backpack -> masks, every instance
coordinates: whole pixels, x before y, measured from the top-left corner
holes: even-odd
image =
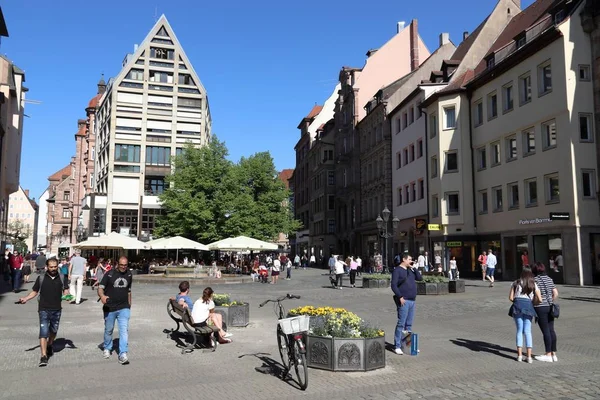
[[[44,274],[39,275],[38,279],[39,283],[38,297],[38,301],[40,301],[42,286],[46,274],[44,271]],[[60,271],[60,269],[59,268],[58,274],[60,281],[64,288],[64,276]]]

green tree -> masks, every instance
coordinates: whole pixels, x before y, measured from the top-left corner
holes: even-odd
[[[24,253],[28,250],[27,244],[24,242],[32,235],[32,231],[30,226],[19,219],[17,219],[8,223],[7,230],[7,236],[11,239],[12,243],[19,252]]]

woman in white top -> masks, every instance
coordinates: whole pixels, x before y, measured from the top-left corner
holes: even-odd
[[[452,256],[451,260],[449,261],[450,269],[450,280],[454,280],[458,279],[458,273],[457,264],[455,256]]]
[[[213,299],[213,292],[212,288],[208,287],[204,289],[202,297],[195,302],[192,311],[192,318],[195,324],[200,324],[205,323],[210,325],[214,324],[219,330],[219,343],[230,343],[232,334],[224,331],[222,327],[222,315],[214,312],[215,306]]]
[[[537,317],[533,302],[536,299],[536,304],[542,301],[540,290],[535,282],[533,273],[530,268],[523,268],[520,279],[516,281],[512,284],[509,296],[509,300],[513,302],[512,313],[516,326],[516,331],[517,361],[522,361],[523,336],[525,336],[525,342],[527,349],[527,362],[532,364],[532,336],[531,327],[533,318]]]

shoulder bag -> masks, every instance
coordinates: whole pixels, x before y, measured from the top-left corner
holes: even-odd
[[[552,303],[550,306],[550,312],[552,316],[556,319],[558,319],[560,315],[560,308],[559,304],[555,303]]]

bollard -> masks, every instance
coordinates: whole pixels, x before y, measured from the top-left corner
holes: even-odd
[[[412,333],[411,336],[411,355],[413,356],[417,356],[418,354],[418,334]]]

